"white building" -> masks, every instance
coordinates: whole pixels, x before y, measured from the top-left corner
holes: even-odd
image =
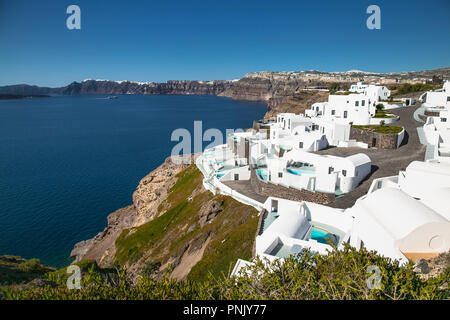
[[[448,110],[450,107],[450,81],[446,81],[443,86],[443,88],[435,91],[430,91],[426,93],[425,97],[425,101],[424,105],[427,107],[436,108],[445,108]]]
[[[376,111],[376,106],[378,102],[377,98],[370,97],[364,93],[359,93],[357,94],[343,94],[329,95],[328,102],[324,102],[314,103],[311,107],[311,109],[305,111],[305,115],[314,118],[324,119],[330,121],[336,122],[340,124],[347,124],[351,123],[358,125],[378,124],[383,119],[386,123],[398,120],[398,118],[374,118]],[[377,94],[375,89],[374,93]]]
[[[367,194],[357,200],[353,207],[343,210],[307,202],[297,202],[271,197],[267,199],[263,206],[261,227],[256,238],[256,256],[271,261],[285,258],[291,255],[295,255],[305,250],[320,254],[325,254],[332,249],[328,242],[330,239],[339,250],[346,242],[354,247],[377,251],[380,255],[406,263],[410,259],[414,261],[420,258],[429,258],[450,250],[450,212],[449,208],[450,190],[450,164],[414,161],[396,176],[382,178],[374,180]],[[239,275],[239,271],[250,263],[239,259],[231,275]]]
[[[435,256],[442,252],[450,251],[450,222],[441,215],[420,201],[409,195],[400,189],[396,188],[385,187],[377,190],[359,199],[349,211],[355,218],[355,229],[358,236],[355,247],[363,246],[369,250],[375,250],[382,255],[405,262],[409,259],[427,258]]]
[[[291,113],[281,113],[277,115],[277,121],[270,125],[270,143],[278,148],[289,150],[294,148],[298,148],[307,151],[318,151],[332,145],[336,146],[342,141],[348,141],[351,127],[347,124],[342,124],[317,118],[309,118],[302,115],[298,115]]]
[[[373,85],[362,84],[362,82],[359,82],[356,84],[351,85],[349,91],[352,92],[361,93],[365,94],[365,96],[371,99],[372,103],[375,102],[384,101],[382,100],[387,100],[390,95],[391,95],[391,91],[385,86]]]
[[[450,220],[450,163],[429,161],[428,162],[418,161],[412,161],[403,172],[401,170],[397,176],[386,177],[375,179],[368,191],[368,195],[382,188],[395,188],[399,189],[415,199],[423,203],[437,212],[448,220]]]
[[[371,171],[371,163],[370,158],[366,155],[361,153],[347,157],[340,157],[328,155],[322,155],[306,152],[297,148],[295,148],[284,153],[281,157],[277,157],[270,154],[262,155],[255,160],[258,177],[265,182],[298,189],[306,189],[312,191],[318,191],[326,193],[334,193],[338,195],[348,192],[356,188],[359,184]]]
[[[391,94],[391,92],[387,87],[383,86],[373,85],[369,85],[364,91],[365,96],[369,98],[372,102],[372,103],[376,104],[381,101],[387,100],[388,98]]]
[[[269,197],[263,205],[261,227],[255,241],[255,255],[264,260],[273,261],[277,259],[283,260],[289,256],[298,254],[305,250],[316,253],[325,254],[333,249],[330,243],[333,243],[336,247],[341,248],[344,243],[348,242],[352,231],[353,217],[344,213],[344,210],[331,208],[329,207],[308,202],[297,202],[273,197]],[[243,260],[239,260],[234,269],[232,275],[237,275],[242,268],[250,264]]]
[[[445,163],[413,161],[404,171],[400,171],[398,176],[387,177],[374,180],[366,196],[361,197],[348,212],[355,217],[355,229],[359,239],[353,243],[357,247],[362,245],[370,250],[375,250],[386,256],[404,261],[408,259],[428,258],[450,249],[450,200],[450,165]]]

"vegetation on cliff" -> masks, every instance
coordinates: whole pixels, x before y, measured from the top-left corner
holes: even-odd
[[[49,272],[56,270],[48,266],[43,265],[38,259],[33,259],[27,260],[23,258],[16,256],[0,256],[0,285],[21,284],[26,283],[32,280],[43,276]]]
[[[441,274],[436,277],[425,280],[414,272],[412,263],[402,267],[396,262],[366,250],[357,250],[348,246],[342,250],[335,250],[324,256],[305,254],[300,257],[287,259],[283,265],[277,262],[266,266],[260,261],[250,268],[251,272],[238,278],[223,275],[216,277],[210,276],[204,281],[177,281],[167,275],[159,280],[143,276],[136,285],[128,279],[125,270],[109,270],[109,273],[99,270],[94,262],[83,262],[81,288],[69,290],[66,285],[66,277],[59,271],[48,274],[48,278],[55,282],[54,286],[49,285],[26,289],[2,288],[2,296],[7,299],[300,299],[391,299],[395,300],[406,299],[448,299],[448,280],[450,276],[450,270],[448,266]],[[378,267],[380,278],[379,286],[369,289],[368,282],[372,283],[370,277],[374,275],[368,271],[370,266]]]
[[[174,275],[179,279],[204,280],[210,273],[215,276],[228,273],[238,258],[250,260],[258,222],[257,211],[253,208],[238,202],[232,198],[220,195],[213,196],[209,191],[199,188],[202,184],[202,175],[194,164],[177,174],[178,180],[170,190],[167,199],[161,203],[158,209],[161,214],[152,220],[138,227],[124,230],[118,238],[115,244],[117,249],[115,259],[118,265],[134,266],[138,274],[148,274],[150,269],[155,273],[170,268],[174,269]]]

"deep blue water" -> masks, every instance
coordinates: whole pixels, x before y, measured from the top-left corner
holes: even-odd
[[[86,95],[14,100],[0,100],[0,254],[20,255],[26,258],[37,258],[49,265],[60,267],[70,262],[69,253],[76,242],[90,238],[105,228],[107,214],[131,203],[131,196],[141,178],[159,165],[170,153],[172,148],[177,142],[170,142],[171,132],[177,128],[185,128],[193,132],[193,120],[203,120],[203,130],[210,128],[227,129],[251,127],[253,119],[262,118],[266,110],[265,104],[239,102],[212,96],[159,96],[123,95],[113,101],[101,96]]]

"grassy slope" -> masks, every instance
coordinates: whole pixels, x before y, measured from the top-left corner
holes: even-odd
[[[384,126],[378,125],[351,125],[355,128],[374,132],[385,134],[395,134],[400,133],[403,129],[403,128],[399,126],[383,125]]]
[[[19,284],[28,282],[32,280],[43,276],[49,272],[54,271],[54,269],[41,264],[37,259],[26,260],[20,257],[12,256],[0,256],[0,285]]]
[[[186,244],[190,243],[192,248],[200,248],[209,236],[210,241],[204,252],[203,258],[195,265],[188,277],[193,280],[204,280],[210,273],[215,276],[228,272],[230,268],[238,258],[249,259],[258,222],[257,211],[253,208],[242,204],[229,197],[219,195],[215,196],[208,191],[200,192],[191,202],[187,201],[192,192],[201,184],[202,176],[194,164],[177,175],[178,181],[172,188],[167,199],[161,204],[159,209],[163,214],[151,221],[132,230],[124,230],[116,242],[116,261],[120,264],[132,264],[145,255],[153,263],[165,263],[170,257],[181,256],[186,248]],[[201,207],[211,199],[222,203],[223,211],[219,214],[209,223],[201,227],[198,223],[200,218],[198,213]]]

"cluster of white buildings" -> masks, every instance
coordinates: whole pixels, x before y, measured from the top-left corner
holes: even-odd
[[[396,176],[375,179],[366,195],[358,199],[352,207],[344,210],[306,201],[293,201],[273,196],[261,203],[227,186],[224,182],[232,180],[252,180],[252,170],[260,182],[291,189],[334,194],[336,198],[355,189],[371,173],[371,160],[366,154],[361,153],[346,157],[323,155],[314,152],[330,146],[367,148],[367,144],[349,139],[351,124],[372,124],[377,104],[391,94],[387,87],[357,84],[349,89],[356,94],[330,95],[328,102],[316,103],[302,115],[279,113],[276,120],[263,123],[264,130],[254,130],[228,135],[226,144],[207,149],[196,161],[204,176],[203,185],[214,193],[220,192],[257,208],[261,213],[261,227],[256,238],[256,255],[269,261],[286,258],[306,250],[322,254],[332,249],[330,241],[339,249],[346,243],[357,248],[364,247],[401,262],[422,257],[429,257],[450,249],[450,162],[442,159],[449,152],[450,132],[447,120],[450,88],[448,81],[439,93],[439,104],[445,100],[445,108],[441,110],[439,117],[429,117],[424,130],[431,143],[436,143],[437,156],[423,162],[413,162]],[[251,262],[239,260],[233,271],[234,275]],[[428,95],[427,100],[435,101],[434,92]]]
[[[441,90],[427,92],[426,94],[424,106],[427,110],[436,116],[429,116],[423,128],[426,141],[431,147],[430,149],[431,153],[430,157],[437,160],[450,163],[450,81],[446,81]]]
[[[390,109],[402,106],[403,102],[400,104],[390,104],[386,101],[392,92],[384,86],[370,85],[364,85],[359,83],[351,86],[349,92],[330,94],[327,102],[314,103],[309,110],[306,110],[305,114],[310,117],[316,117],[324,120],[336,122],[342,124],[347,124],[352,123],[356,125],[365,125],[378,124],[382,121],[390,123],[399,119],[394,116],[391,118],[376,118],[377,105],[382,104],[384,109]]]

